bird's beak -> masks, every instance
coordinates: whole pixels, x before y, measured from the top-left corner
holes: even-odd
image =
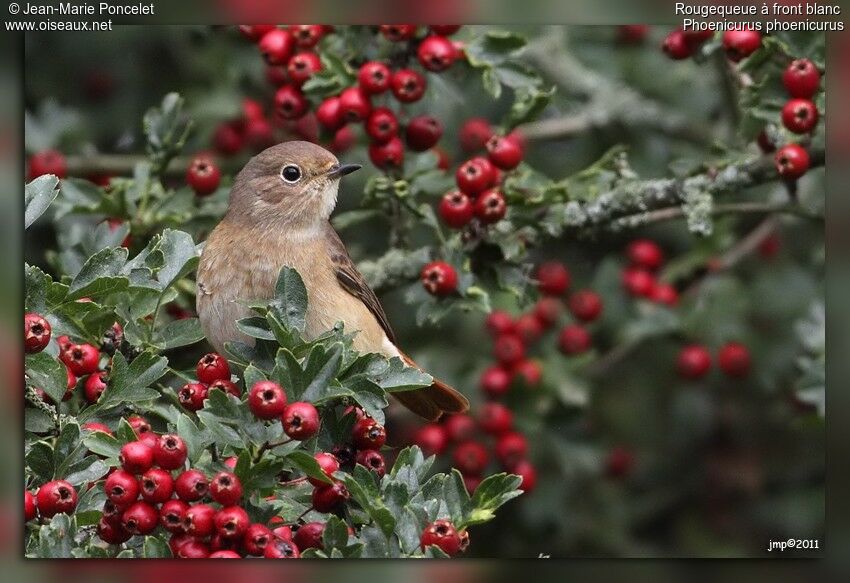
[[[331,170],[326,174],[330,178],[339,178],[355,171],[359,170],[362,166],[358,164],[338,164],[331,168]]]

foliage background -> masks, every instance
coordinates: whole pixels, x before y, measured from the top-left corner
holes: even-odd
[[[755,256],[746,259],[731,272],[705,279],[697,293],[679,308],[689,331],[714,348],[732,338],[747,342],[754,354],[755,372],[746,383],[729,382],[716,373],[706,383],[685,383],[675,376],[673,364],[682,337],[664,334],[641,344],[590,384],[577,383],[554,350],[546,356],[545,385],[538,396],[517,402],[519,425],[529,434],[540,475],[538,489],[503,509],[495,522],[476,531],[472,553],[479,556],[670,555],[749,555],[763,552],[768,539],[819,537],[824,519],[823,420],[807,408],[801,411],[793,399],[799,355],[822,330],[802,331],[798,323],[812,314],[823,295],[823,236],[818,223],[783,219],[781,255],[769,262]],[[26,144],[30,152],[53,146],[69,153],[141,153],[144,145],[139,119],[167,92],[179,90],[198,124],[187,150],[206,148],[215,124],[237,115],[243,96],[268,94],[255,49],[232,30],[164,26],[122,28],[104,35],[31,35],[27,37]],[[741,122],[741,112],[730,96],[726,72],[716,60],[671,62],[657,49],[665,31],[657,27],[643,46],[618,44],[614,27],[568,27],[563,52],[547,56],[551,64],[573,59],[583,65],[576,80],[560,88],[545,117],[589,115],[595,122],[562,139],[530,142],[528,161],[553,179],[569,176],[587,167],[615,145],[627,145],[632,168],[646,179],[687,172],[722,153],[718,146],[745,148],[754,132]],[[381,296],[403,346],[428,370],[450,380],[476,399],[477,378],[491,357],[480,313],[419,327],[411,316],[404,285]],[[574,273],[574,288],[589,286],[602,293],[607,307],[598,332],[612,347],[620,329],[641,322],[641,313],[618,287],[623,248],[634,235],[632,231],[577,239],[571,233],[544,246],[533,259],[561,258]],[[449,72],[446,91],[430,94],[416,107],[440,117],[448,131],[442,143],[457,152],[452,130],[475,114],[498,120],[509,105],[509,95],[494,101],[477,82],[458,84]],[[658,240],[677,265],[694,265],[729,248],[758,218],[716,222],[713,236],[697,238],[680,221],[656,226],[641,232]],[[580,79],[608,79],[641,95],[641,103],[654,102],[658,120],[684,120],[685,133],[646,115],[623,115],[637,107],[620,92],[609,92],[593,103],[581,90]],[[372,259],[384,253],[386,241],[379,222],[346,229],[343,234],[355,259]],[[44,220],[27,234],[26,261],[48,268],[45,253],[55,247],[55,234]],[[617,445],[634,451],[637,465],[629,477],[617,481],[604,476],[605,455]],[[345,185],[338,212],[357,208],[367,173],[361,172]],[[822,197],[822,175],[815,171],[802,180],[800,198]],[[92,90],[108,76],[115,87],[107,99],[92,99]],[[735,195],[735,200],[771,196],[776,183]],[[534,41],[552,33],[534,26],[516,28]],[[344,156],[349,161],[368,162],[362,145]],[[191,363],[204,349],[171,356]],[[495,304],[512,308],[512,297],[495,297]]]

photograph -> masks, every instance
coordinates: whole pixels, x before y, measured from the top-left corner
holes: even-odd
[[[21,108],[22,250],[10,270],[23,269],[24,346],[13,370],[23,369],[23,396],[8,401],[22,423],[10,480],[24,491],[23,525],[10,529],[21,559],[407,559],[818,558],[824,556],[826,529],[826,200],[828,36],[823,27],[703,26],[706,16],[688,14],[692,24],[382,24],[127,24],[81,13],[93,22],[21,28]]]

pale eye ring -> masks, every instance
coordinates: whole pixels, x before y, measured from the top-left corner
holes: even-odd
[[[283,167],[280,173],[281,178],[286,182],[292,184],[296,183],[301,179],[302,175],[301,169],[297,165],[293,164],[288,164]]]

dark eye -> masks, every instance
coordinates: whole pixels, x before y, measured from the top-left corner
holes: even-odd
[[[284,181],[290,183],[294,183],[298,181],[301,177],[301,171],[299,167],[295,165],[286,165],[281,171],[281,175]]]

